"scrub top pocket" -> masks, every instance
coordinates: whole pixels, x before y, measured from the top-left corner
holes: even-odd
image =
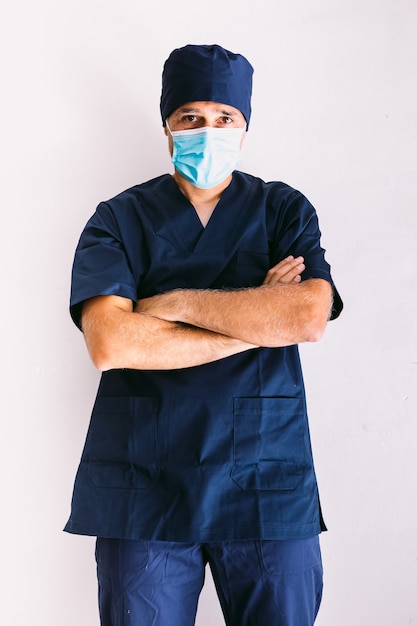
[[[146,488],[150,481],[155,470],[156,460],[157,432],[157,402],[155,398],[135,397],[99,397],[95,404],[88,433],[82,461],[87,467],[87,473],[91,481],[97,486],[119,488]]]
[[[263,254],[256,252],[245,252],[237,252],[236,256],[235,279],[235,287],[237,288],[258,286],[262,284],[267,272],[270,268],[270,258],[268,254]]]
[[[306,421],[303,398],[275,397],[273,398],[234,398],[234,461],[231,475],[233,479],[242,489],[253,490],[294,490],[304,474],[305,454],[304,437]]]

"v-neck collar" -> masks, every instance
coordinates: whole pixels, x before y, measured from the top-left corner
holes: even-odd
[[[160,224],[157,234],[167,239],[174,237],[177,243],[186,250],[188,254],[220,254],[229,249],[232,242],[244,226],[246,220],[245,213],[251,208],[251,193],[246,189],[242,192],[238,173],[234,172],[230,183],[223,193],[214,209],[206,226],[203,226],[193,205],[181,191],[171,175],[166,175],[163,186],[163,196],[166,207],[164,224]]]

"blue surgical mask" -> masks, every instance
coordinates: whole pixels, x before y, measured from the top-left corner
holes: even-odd
[[[197,187],[204,189],[213,187],[221,183],[232,173],[240,159],[241,151],[241,141],[246,128],[223,128],[205,127],[196,129],[176,131],[171,131],[167,122],[167,127],[173,138],[173,147],[172,162],[176,170],[187,180]]]

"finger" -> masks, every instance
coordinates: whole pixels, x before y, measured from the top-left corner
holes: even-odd
[[[278,276],[284,276],[288,271],[292,271],[296,267],[304,262],[304,258],[301,256],[296,257],[289,256],[278,263],[269,270],[270,272],[274,273]]]
[[[305,269],[304,261],[303,257],[299,257],[295,258],[291,256],[285,259],[270,269],[265,277],[263,284],[282,282],[287,284],[293,281],[295,277],[300,275]]]

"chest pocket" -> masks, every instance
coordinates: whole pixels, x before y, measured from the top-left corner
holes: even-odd
[[[262,284],[266,274],[270,268],[270,259],[268,254],[253,252],[236,252],[235,279],[235,287],[240,288],[258,286]]]

